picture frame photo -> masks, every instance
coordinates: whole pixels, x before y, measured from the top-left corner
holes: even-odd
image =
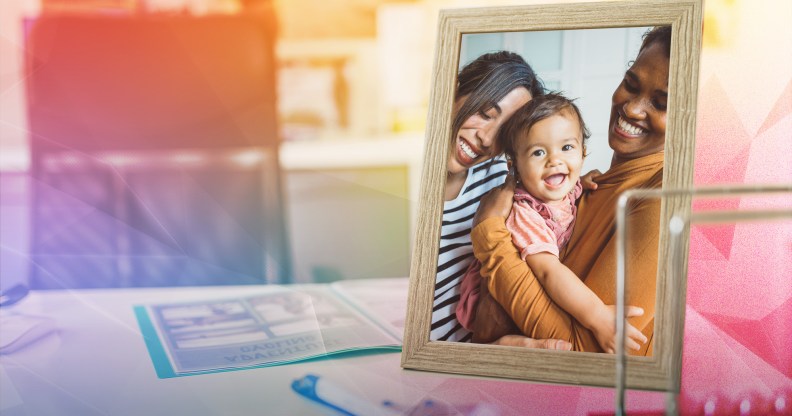
[[[623,1],[513,6],[441,10],[438,21],[438,33],[426,132],[425,155],[411,268],[406,324],[401,362],[403,368],[409,369],[568,384],[612,387],[616,386],[617,364],[616,355],[597,352],[566,351],[464,342],[441,341],[432,337],[433,311],[437,309],[436,291],[446,185],[449,169],[449,157],[457,146],[453,130],[453,114],[456,102],[459,69],[477,55],[462,47],[470,40],[465,36],[506,34],[511,38],[520,33],[553,33],[621,28],[646,28],[670,25],[671,33],[667,96],[664,145],[662,171],[662,189],[684,189],[692,187],[699,63],[702,35],[702,0],[676,0],[648,1]],[[687,215],[690,211],[690,197],[681,193],[664,199],[659,210],[657,268],[652,341],[654,350],[645,356],[629,356],[626,361],[625,384],[627,388],[660,391],[678,390],[681,367],[686,275],[672,260],[687,264],[688,237],[684,238],[681,258],[669,256],[668,221],[675,215]],[[579,88],[583,97],[573,92],[578,107],[595,107],[599,105],[586,102],[586,88]],[[573,88],[559,76],[560,81],[547,87],[567,93]],[[608,141],[600,135],[592,128],[592,140]],[[529,55],[524,57],[532,66],[536,66]],[[630,268],[626,273],[629,291]],[[613,82],[610,91],[618,85]]]

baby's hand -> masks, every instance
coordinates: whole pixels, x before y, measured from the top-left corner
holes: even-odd
[[[601,348],[607,353],[614,354],[616,349],[616,314],[614,305],[607,305],[598,313],[598,317],[595,324],[590,328],[594,334]],[[626,335],[625,344],[626,348],[634,350],[640,350],[641,344],[645,344],[648,340],[644,334],[627,322],[625,327]],[[631,306],[626,306],[627,318],[631,317],[642,316],[644,312],[642,308]]]
[[[595,169],[580,177],[583,190],[590,190],[592,191],[597,189],[599,187],[595,181],[596,178],[602,175],[600,171]]]

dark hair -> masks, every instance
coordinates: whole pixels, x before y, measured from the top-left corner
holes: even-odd
[[[590,135],[579,110],[572,100],[558,93],[552,92],[535,98],[519,109],[500,128],[497,138],[499,145],[511,160],[515,160],[515,146],[517,139],[525,136],[536,123],[559,113],[566,111],[576,116],[579,123],[585,154],[585,143]]]
[[[671,26],[656,26],[646,32],[643,36],[643,40],[639,50],[639,54],[651,45],[657,43],[662,46],[664,52],[667,57],[670,57],[671,39],[672,30]]]
[[[482,55],[465,66],[458,74],[458,84],[455,96],[455,101],[467,95],[467,100],[457,111],[452,124],[452,134],[457,134],[464,122],[473,115],[484,112],[496,105],[499,101],[515,88],[525,87],[534,99],[544,93],[544,87],[529,64],[518,54],[506,51],[500,51]]]

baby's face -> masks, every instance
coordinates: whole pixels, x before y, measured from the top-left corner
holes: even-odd
[[[581,131],[579,123],[576,117],[565,110],[536,123],[531,127],[527,135],[519,138],[515,144],[515,166],[522,185],[531,195],[545,202],[554,202],[562,200],[572,190],[580,175],[584,158]]]

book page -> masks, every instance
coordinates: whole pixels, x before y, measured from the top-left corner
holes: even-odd
[[[404,332],[409,282],[409,278],[378,278],[374,279],[348,280],[334,282],[330,286],[350,303],[382,328],[401,342]]]
[[[345,351],[399,345],[399,341],[375,325],[346,303],[327,287],[301,287],[297,289],[279,288],[271,292],[248,297],[185,303],[164,304],[147,306],[147,310],[173,370],[176,374],[290,362]]]

